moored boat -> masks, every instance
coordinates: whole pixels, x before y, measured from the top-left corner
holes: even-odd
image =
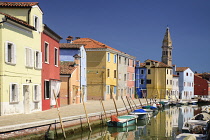
[[[194,134],[186,133],[182,133],[176,136],[176,140],[207,140],[207,135],[199,134]]]
[[[138,115],[138,119],[145,119],[150,117],[151,116],[150,112],[148,112],[143,109],[138,109],[134,110],[135,111],[128,113],[131,115]]]
[[[114,127],[124,127],[136,124],[137,122],[137,120],[138,116],[136,115],[128,115],[118,116],[118,117],[114,115],[112,115],[111,118],[111,120],[107,121],[107,126]]]
[[[184,133],[188,133],[203,134],[207,134],[209,130],[210,124],[210,114],[206,113],[201,113],[194,116],[194,117],[189,120],[185,122],[184,123],[182,128],[182,132]]]

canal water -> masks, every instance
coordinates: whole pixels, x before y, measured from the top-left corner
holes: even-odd
[[[147,120],[138,120],[137,124],[136,125],[123,128],[108,127],[92,128],[93,131],[91,133],[87,132],[76,134],[69,136],[67,136],[67,140],[174,140],[175,138],[181,131],[183,123],[191,118],[195,115],[201,112],[201,105],[188,105],[190,106],[173,107],[169,107],[159,111],[157,115]]]

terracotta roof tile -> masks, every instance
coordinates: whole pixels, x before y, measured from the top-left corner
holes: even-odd
[[[76,68],[74,65],[76,63],[69,61],[62,61],[60,64],[60,74],[72,74],[73,72]]]
[[[177,66],[176,71],[182,72],[189,68],[190,67],[178,67]]]
[[[38,2],[0,2],[0,7],[30,7],[36,5],[38,5]]]
[[[102,48],[107,49],[105,48],[109,49],[120,52],[122,52],[118,50],[111,47],[107,45],[92,39],[88,38],[79,38],[81,39],[74,40],[73,43],[76,44],[85,44],[85,48],[88,49],[98,48]]]
[[[22,25],[31,29],[36,30],[33,26],[29,25],[27,22],[17,18],[13,16],[9,15],[5,13],[0,12],[0,14],[5,15],[6,18],[11,20]]]
[[[75,49],[73,48],[79,49],[81,46],[85,46],[83,44],[79,44],[69,43],[60,43],[60,48],[68,48]]]

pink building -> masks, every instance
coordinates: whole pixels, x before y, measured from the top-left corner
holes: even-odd
[[[135,62],[134,58],[129,58],[127,62],[127,66],[128,64],[127,69],[127,96],[130,97],[134,98],[135,94]]]

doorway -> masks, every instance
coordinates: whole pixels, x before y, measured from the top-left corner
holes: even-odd
[[[29,95],[29,85],[23,85],[23,99],[24,113],[26,114],[30,113],[30,105],[29,98],[30,100]]]

